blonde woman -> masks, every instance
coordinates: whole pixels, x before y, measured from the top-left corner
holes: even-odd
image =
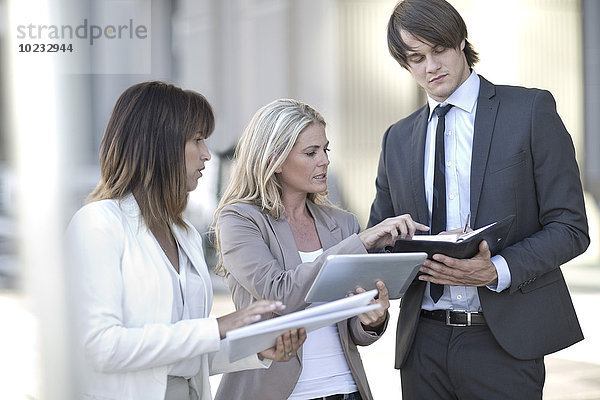
[[[287,307],[285,313],[301,310],[311,305],[304,302],[305,295],[329,254],[363,253],[376,250],[400,237],[412,236],[417,229],[426,230],[425,226],[414,222],[408,215],[391,218],[374,227],[361,232],[356,216],[328,204],[326,197],[329,143],[326,136],[324,119],[312,108],[295,100],[281,99],[268,104],[256,113],[240,139],[236,151],[236,163],[232,177],[215,214],[217,247],[220,255],[220,266],[231,292],[236,307],[241,308],[263,299],[283,301]],[[311,332],[297,356],[288,363],[274,362],[268,369],[230,373],[223,376],[216,396],[216,400],[257,399],[372,399],[365,373],[357,348],[375,342],[387,328],[389,301],[384,282],[378,282],[379,295],[376,301],[382,305],[381,309]]]
[[[217,318],[209,317],[212,301],[212,288],[198,232],[183,217],[189,191],[194,190],[210,155],[204,141],[213,131],[214,119],[211,107],[202,95],[160,82],[146,82],[129,87],[120,97],[114,108],[103,138],[100,157],[101,179],[85,205],[74,216],[69,227],[72,268],[75,278],[79,331],[83,356],[81,398],[158,400],[211,399],[208,373],[247,368],[265,368],[271,364],[266,358],[282,361],[292,359],[305,337],[303,330],[286,333],[278,339],[275,347],[231,365],[220,350],[220,341],[229,330],[257,321],[264,313],[281,312],[285,307],[277,301],[261,301],[228,315]]]

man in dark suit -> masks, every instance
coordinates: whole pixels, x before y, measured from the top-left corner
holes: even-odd
[[[513,214],[515,218],[502,251],[492,256],[485,240],[480,244],[478,254],[469,259],[456,259],[436,254],[423,265],[421,274],[402,299],[397,335],[396,368],[401,369],[403,399],[541,399],[545,375],[543,357],[583,339],[582,334],[560,266],[584,251],[590,244],[581,183],[571,138],[557,113],[554,98],[545,90],[493,85],[471,69],[479,57],[468,40],[465,23],[456,10],[444,0],[407,0],[396,5],[388,26],[388,43],[391,54],[414,78],[427,94],[428,104],[390,127],[384,135],[376,185],[377,191],[371,210],[369,227],[388,217],[408,213],[417,221],[430,224],[432,233],[460,228],[470,219],[470,226],[476,229]]]

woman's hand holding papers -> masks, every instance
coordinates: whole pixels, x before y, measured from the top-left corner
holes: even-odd
[[[218,326],[221,339],[225,338],[227,331],[239,328],[241,327],[261,320],[263,314],[268,314],[277,311],[281,311],[285,309],[285,306],[279,301],[274,301],[262,300],[252,303],[247,307],[221,317],[217,318]]]
[[[377,309],[358,315],[358,317],[365,329],[365,330],[379,332],[385,324],[386,319],[387,321],[389,315],[387,311],[390,305],[388,291],[383,281],[377,281],[376,283],[378,294],[376,298],[372,300],[370,304],[380,303],[381,307]],[[362,293],[366,290],[360,287],[356,289],[356,293]]]
[[[306,339],[306,332],[304,328],[294,329],[287,332],[277,338],[276,346],[274,346],[259,353],[259,357],[273,360],[279,362],[289,361],[296,356],[297,351]]]
[[[247,307],[221,317],[217,318],[221,340],[225,337],[228,331],[242,327],[261,320],[263,314],[268,314],[277,311],[282,311],[286,307],[279,301],[272,301],[262,300],[253,303]],[[304,342],[306,338],[306,332],[304,328],[289,330],[277,338],[276,345],[259,353],[259,358],[264,359],[269,359],[280,362],[289,360],[296,356],[297,351]]]
[[[405,214],[395,217],[388,218],[378,224],[359,233],[358,236],[363,243],[367,251],[380,249],[388,245],[393,244],[398,239],[410,239],[414,235],[416,231],[428,231],[430,227],[414,221],[409,214]]]

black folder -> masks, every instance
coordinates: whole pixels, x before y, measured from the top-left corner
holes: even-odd
[[[385,251],[393,253],[416,252],[426,252],[429,259],[435,254],[441,254],[460,259],[470,258],[477,254],[480,242],[485,239],[490,249],[492,256],[500,252],[505,246],[506,240],[514,219],[514,214],[500,220],[470,234],[458,235],[451,239],[446,241],[438,240],[421,240],[422,235],[417,235],[410,239],[399,239],[392,245],[386,247]]]

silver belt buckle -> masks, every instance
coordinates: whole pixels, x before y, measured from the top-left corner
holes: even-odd
[[[445,310],[446,314],[446,326],[463,327],[470,326],[472,325],[471,318],[472,312],[464,310]],[[461,312],[466,314],[467,319],[466,323],[452,323],[451,320],[451,313],[453,312]]]

